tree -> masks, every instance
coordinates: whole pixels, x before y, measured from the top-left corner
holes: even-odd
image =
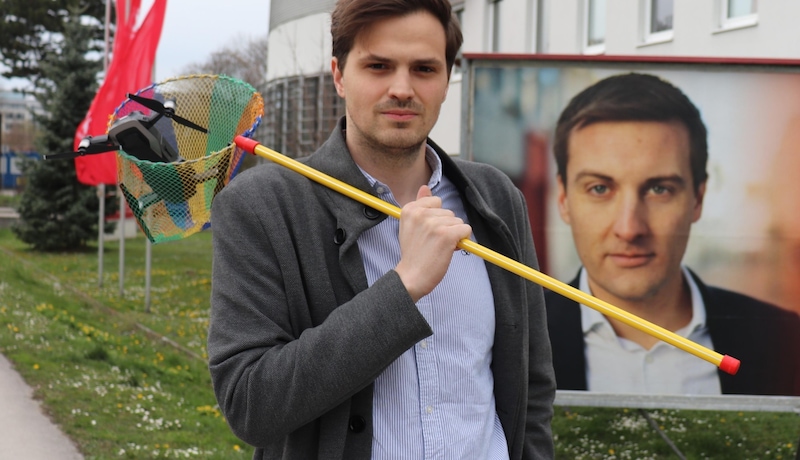
[[[266,84],[268,37],[265,35],[260,37],[250,39],[246,41],[240,38],[232,41],[227,45],[211,53],[205,62],[190,64],[183,69],[185,74],[205,74],[226,75],[247,82],[259,91],[264,91]]]
[[[34,249],[47,251],[80,249],[97,235],[98,199],[94,188],[80,184],[77,180],[74,163],[68,160],[25,161],[22,168],[28,184],[23,191],[18,209],[20,220],[12,229],[23,242],[32,245]],[[91,104],[97,86],[96,77],[102,66],[99,61],[87,59],[93,30],[82,24],[80,14],[74,12],[65,19],[63,38],[53,52],[49,53],[39,64],[41,76],[37,81],[35,94],[42,106],[44,115],[34,116],[42,128],[41,138],[37,140],[40,154],[53,154],[72,150],[75,130]],[[112,210],[114,201],[110,199],[106,209]],[[110,231],[114,226],[107,226],[106,231]]]
[[[242,38],[238,38],[232,41],[227,45],[211,53],[205,62],[188,64],[183,70],[183,74],[201,74],[226,75],[243,81],[249,84],[264,96],[267,85],[267,69],[268,37],[265,35],[260,37],[250,39],[246,41]],[[241,169],[248,168],[261,161],[260,157],[253,155],[246,155]],[[257,129],[255,139],[263,138]]]
[[[79,11],[86,25],[90,41],[89,46],[94,51],[102,51],[105,19],[105,0],[0,0],[0,61],[7,69],[1,74],[6,77],[19,77],[35,82],[40,72],[39,66],[53,53],[58,53],[59,48],[52,38],[64,33],[66,21],[72,11]]]

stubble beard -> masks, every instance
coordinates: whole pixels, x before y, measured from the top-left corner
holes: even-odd
[[[416,133],[411,122],[393,122],[389,128],[376,127],[374,131],[368,132],[361,129],[356,123],[352,123],[351,128],[358,131],[358,143],[364,152],[368,152],[372,162],[382,167],[394,169],[407,167],[413,164],[418,157],[423,151],[423,147],[427,139],[427,133]],[[406,108],[414,104],[392,103],[391,107]],[[419,108],[416,112],[423,116]]]

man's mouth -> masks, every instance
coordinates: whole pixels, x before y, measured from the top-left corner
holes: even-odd
[[[384,110],[383,115],[393,121],[408,121],[412,119],[418,115],[415,112],[406,110],[390,110],[385,112]]]
[[[650,252],[621,252],[617,253],[610,253],[607,257],[617,266],[623,268],[635,268],[649,263],[655,256],[655,254]]]

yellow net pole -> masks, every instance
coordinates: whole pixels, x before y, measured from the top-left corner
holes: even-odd
[[[739,370],[740,360],[727,355],[723,355],[588,294],[510,258],[485,247],[468,239],[462,239],[458,244],[458,248],[466,250],[500,267],[582,304],[594,309],[607,316],[613,318],[713,364],[728,374],[734,374]],[[251,139],[238,135],[235,140],[236,145],[244,150],[258,155],[294,171],[322,185],[399,220],[401,213],[400,208],[266,147]]]

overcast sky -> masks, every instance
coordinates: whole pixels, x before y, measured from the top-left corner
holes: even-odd
[[[183,69],[189,64],[202,62],[214,51],[240,40],[244,41],[268,34],[269,24],[269,0],[167,0],[166,14],[156,59],[156,82],[183,74]],[[2,79],[0,86],[6,89],[29,86],[25,80],[10,81]],[[153,0],[143,0],[143,7],[149,7]]]
[[[180,75],[187,64],[203,62],[210,53],[238,40],[245,40],[267,35],[269,26],[269,0],[167,0],[166,14],[156,60],[156,82]]]

